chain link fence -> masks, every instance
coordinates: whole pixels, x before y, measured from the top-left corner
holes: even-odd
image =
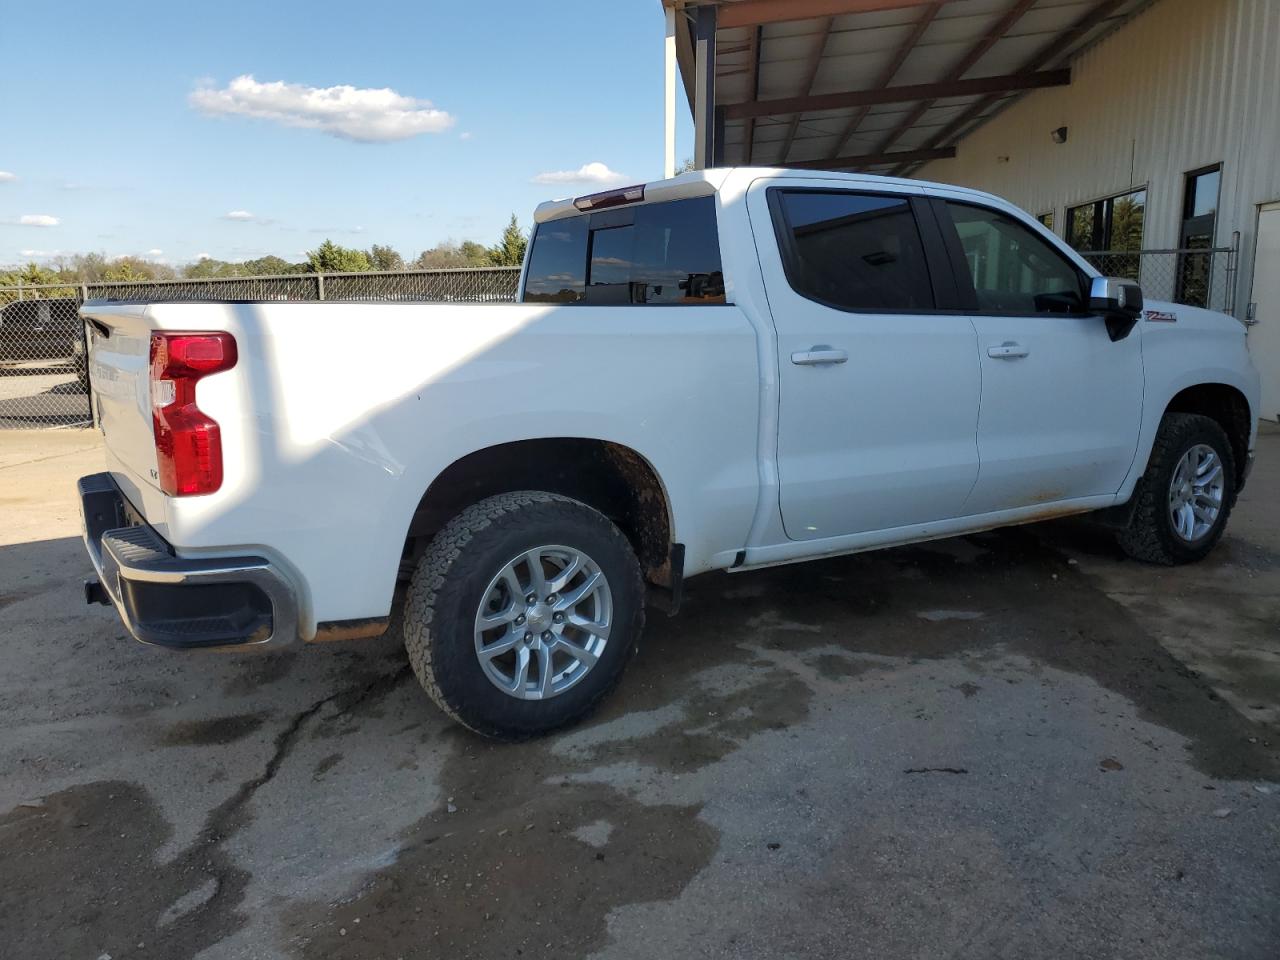
[[[1169,301],[1207,308],[1234,314],[1237,259],[1237,247],[1122,251],[1087,251],[1080,254],[1105,276],[1124,277],[1139,281],[1146,299]]]
[[[89,373],[79,306],[84,300],[131,301],[320,301],[419,302],[505,302],[516,298],[519,267],[369,273],[311,274],[217,279],[0,287],[0,429],[90,426]],[[1083,256],[1104,275],[1128,277],[1140,281],[1146,298],[1192,304],[1233,314],[1237,247],[1222,248],[1083,252]]]
[[[126,302],[223,301],[510,302],[516,297],[519,267],[498,267],[373,273],[313,274],[185,280],[0,287],[0,429],[91,426],[90,378],[79,306],[86,300]]]

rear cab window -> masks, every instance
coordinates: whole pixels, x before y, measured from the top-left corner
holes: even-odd
[[[714,198],[707,196],[608,209],[544,222],[535,229],[522,299],[526,302],[598,305],[713,305],[726,303]]]

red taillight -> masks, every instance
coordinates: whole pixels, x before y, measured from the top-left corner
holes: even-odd
[[[219,425],[196,406],[196,383],[205,376],[233,368],[237,360],[236,343],[231,334],[222,332],[196,333],[152,333],[150,344],[150,388],[160,488],[171,497],[212,493],[220,487],[223,474]]]

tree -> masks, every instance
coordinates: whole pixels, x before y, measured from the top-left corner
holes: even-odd
[[[340,246],[327,239],[316,249],[307,253],[310,269],[314,272],[360,272],[372,270],[372,266],[368,254],[364,251]]]
[[[491,266],[490,250],[476,241],[462,241],[459,249],[464,259],[464,266],[473,267]]]
[[[136,257],[127,256],[113,260],[103,273],[102,279],[107,282],[131,282],[173,278],[176,274],[171,268]]]
[[[374,270],[383,271],[402,271],[406,268],[403,257],[390,246],[374,244],[368,252],[368,256]]]
[[[486,247],[474,241],[464,241],[460,244],[452,240],[447,240],[422,252],[412,263],[413,269],[424,270],[487,266],[491,265],[490,252]]]
[[[495,266],[520,266],[523,262],[528,240],[524,232],[520,229],[516,215],[513,213],[497,244],[489,250],[489,262]]]
[[[274,276],[301,273],[307,271],[309,265],[292,263],[274,255],[268,255],[263,257],[246,261],[240,265],[245,276]]]
[[[30,261],[24,268],[0,275],[0,286],[30,286],[56,283],[59,279],[58,273]]]
[[[186,266],[183,270],[183,275],[190,279],[203,279],[232,277],[242,275],[242,268],[237,264],[206,257]]]

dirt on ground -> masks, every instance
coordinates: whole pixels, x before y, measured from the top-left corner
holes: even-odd
[[[97,469],[93,442],[0,450],[0,612],[8,629],[0,653],[0,865],[0,955],[29,958],[724,957],[1276,957],[1280,952],[1280,433],[1262,439],[1259,465],[1221,547],[1204,564],[1170,570],[1126,561],[1103,532],[1074,520],[778,569],[692,579],[677,619],[655,612],[620,689],[588,723],[529,744],[493,745],[449,724],[418,688],[394,637],[251,656],[175,655],[133,643],[110,611],[82,606],[78,582],[89,568],[75,534],[74,477]]]

